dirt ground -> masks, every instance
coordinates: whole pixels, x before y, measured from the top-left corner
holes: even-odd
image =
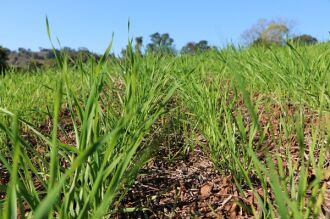
[[[138,178],[123,201],[121,207],[129,208],[133,207],[141,210],[131,213],[124,213],[116,215],[116,218],[218,218],[224,217],[229,218],[248,218],[252,215],[247,213],[239,206],[239,202],[250,201],[240,198],[230,175],[220,174],[209,159],[199,147],[187,155],[183,157],[179,157],[171,161],[164,159],[162,151],[141,171],[142,173]]]

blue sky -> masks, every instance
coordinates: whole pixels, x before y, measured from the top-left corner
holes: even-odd
[[[306,33],[314,36],[321,40],[330,40],[330,0],[278,0],[274,1],[260,0],[230,0],[225,1],[207,0],[181,0],[153,1],[141,0],[137,1],[119,0],[115,1],[97,0],[52,0],[0,0],[1,9],[0,14],[0,45],[13,49],[20,47],[30,48],[37,51],[39,47],[49,48],[50,44],[47,37],[45,22],[46,14],[49,19],[53,36],[60,39],[62,46],[69,46],[73,48],[86,47],[95,52],[101,53],[107,46],[111,39],[112,34],[114,31],[114,50],[117,54],[127,43],[128,37],[143,36],[146,44],[149,40],[149,35],[155,32],[169,33],[178,49],[189,41],[208,40],[211,45],[222,46],[229,42],[241,43],[241,33],[255,23],[259,18],[272,19],[282,18],[294,22],[294,32],[298,34]],[[127,24],[129,18],[131,22],[130,35],[128,35]]]

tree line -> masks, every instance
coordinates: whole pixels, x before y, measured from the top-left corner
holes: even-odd
[[[48,68],[54,66],[56,53],[65,52],[72,63],[78,60],[85,62],[91,57],[97,59],[101,58],[98,54],[94,53],[83,47],[77,49],[73,49],[69,47],[65,47],[59,50],[55,50],[43,48],[39,48],[39,51],[35,52],[28,49],[20,48],[16,51],[12,51],[4,47],[0,46],[0,73],[9,67],[13,67],[19,69],[29,70],[43,67]],[[318,41],[315,37],[305,34],[295,36],[291,33],[292,27],[289,22],[281,20],[269,20],[261,19],[247,30],[241,36],[246,46],[283,46],[288,40],[292,43],[297,44],[309,45],[317,43]],[[147,53],[151,53],[165,55],[192,54],[201,53],[213,49],[218,49],[214,46],[211,46],[207,40],[201,40],[197,42],[188,42],[178,51],[175,49],[174,40],[168,33],[161,33],[157,32],[150,35],[150,41],[144,47],[144,40],[141,36],[134,38],[134,48],[135,52],[141,55]],[[121,51],[122,57],[126,55],[127,47]],[[110,57],[115,57],[115,55],[111,53]]]
[[[55,57],[56,59],[56,54],[60,54],[61,52],[65,52],[69,58],[69,62],[73,63],[77,60],[86,61],[91,57],[99,58],[99,55],[90,51],[86,48],[82,47],[77,49],[73,49],[69,47],[65,47],[61,49],[55,49],[39,48],[39,51],[33,51],[29,49],[20,48],[16,51],[12,51],[6,48],[0,46],[0,65],[3,70],[9,67],[15,68],[19,70],[31,70],[43,67],[48,68],[55,66],[56,62]]]

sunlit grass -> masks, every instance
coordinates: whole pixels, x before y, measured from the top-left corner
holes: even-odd
[[[321,44],[313,46],[258,48],[237,49],[230,46],[220,51],[211,51],[196,55],[184,55],[176,57],[158,56],[154,54],[141,55],[134,53],[131,44],[123,60],[107,62],[106,56],[110,50],[110,45],[103,58],[98,62],[80,63],[73,67],[67,65],[65,54],[58,59],[60,68],[27,74],[11,72],[0,79],[0,105],[0,136],[1,162],[11,175],[10,182],[0,188],[7,193],[6,199],[0,201],[3,218],[15,217],[28,206],[29,216],[33,218],[55,217],[68,218],[99,218],[120,211],[116,207],[143,166],[160,144],[170,148],[172,143],[184,141],[182,152],[192,151],[203,139],[203,149],[209,156],[221,174],[231,174],[240,195],[244,198],[247,187],[257,198],[258,206],[249,206],[246,202],[239,205],[256,217],[306,218],[324,216],[321,207],[325,190],[324,177],[329,170],[326,161],[329,157],[329,136],[330,126],[328,122],[330,106],[329,90],[330,74],[329,44]],[[67,109],[73,135],[74,144],[59,140],[62,119],[60,113]],[[51,131],[47,134],[38,128],[46,121],[51,121]]]

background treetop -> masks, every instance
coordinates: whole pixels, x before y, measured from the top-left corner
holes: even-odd
[[[276,20],[273,20],[259,19],[256,24],[253,25],[248,29],[244,32],[243,32],[241,36],[245,44],[251,45],[252,44],[279,44],[277,45],[283,44],[285,38],[290,36],[293,26],[293,22],[292,22],[285,20],[280,19]]]

